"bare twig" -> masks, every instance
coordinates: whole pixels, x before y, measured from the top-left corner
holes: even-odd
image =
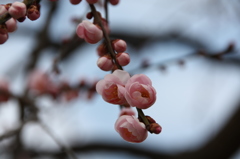
[[[59,140],[51,131],[43,122],[39,121],[40,126],[45,130],[48,134],[57,144],[58,145],[59,145],[63,152],[67,153],[72,159],[77,159],[76,155],[74,153],[71,149],[72,148],[67,147],[59,141]]]

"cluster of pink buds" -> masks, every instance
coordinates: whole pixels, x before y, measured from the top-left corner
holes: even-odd
[[[131,77],[128,72],[122,70],[122,66],[125,66],[129,64],[130,60],[129,54],[126,53],[127,45],[125,41],[121,39],[110,40],[107,37],[110,31],[107,21],[102,17],[100,13],[95,10],[93,4],[98,2],[98,0],[86,0],[90,5],[92,11],[85,16],[89,19],[92,19],[94,16],[93,23],[87,20],[83,20],[76,28],[76,33],[80,38],[84,39],[87,43],[94,44],[100,42],[104,37],[106,38],[104,42],[98,46],[97,51],[99,58],[97,64],[99,68],[105,71],[113,71],[113,73],[105,76],[103,80],[98,81],[96,85],[96,90],[102,97],[105,101],[112,104],[121,105],[122,109],[120,115],[115,124],[115,129],[120,135],[124,139],[129,142],[138,143],[143,141],[147,138],[148,132],[158,134],[161,132],[161,126],[155,122],[155,120],[148,116],[145,116],[142,112],[142,116],[138,119],[135,115],[135,113],[130,107],[136,107],[140,111],[139,109],[146,109],[150,107],[155,103],[156,99],[156,92],[152,85],[151,80],[145,75],[141,74],[135,75]],[[75,5],[80,3],[83,0],[70,0],[71,3]],[[113,5],[119,4],[119,0],[108,0]],[[77,94],[74,92],[69,92],[69,94]]]
[[[10,32],[14,32],[17,28],[17,21],[22,22],[26,19],[26,15],[30,20],[35,20],[39,18],[40,16],[40,6],[38,3],[34,3],[27,8],[24,2],[15,2],[13,3],[11,5],[11,3],[4,5],[0,5],[0,16],[4,14],[9,13],[10,14],[12,18],[9,19],[9,20],[2,24],[0,24],[0,44],[2,44],[6,42],[8,38],[8,33]]]
[[[128,65],[130,62],[130,57],[128,53],[125,53],[127,46],[126,42],[125,41],[120,39],[116,39],[116,40],[111,41],[112,47],[117,54],[116,55],[116,61],[117,61],[119,65],[124,66]],[[114,69],[114,64],[112,60],[112,58],[109,53],[107,47],[105,43],[102,44],[98,46],[100,47],[97,48],[97,52],[100,57],[97,62],[98,67],[103,70],[105,71],[109,71],[113,69]]]
[[[65,101],[70,101],[79,97],[79,93],[80,89],[88,90],[87,91],[87,98],[90,99],[93,97],[95,90],[95,83],[89,85],[84,81],[86,80],[82,80],[78,83],[73,86],[72,86],[66,81],[61,81],[59,82],[53,81],[50,75],[50,74],[44,72],[39,70],[34,70],[30,75],[28,81],[28,88],[31,94],[33,94],[37,96],[44,95],[49,95],[55,99],[60,98],[58,99],[62,99]]]

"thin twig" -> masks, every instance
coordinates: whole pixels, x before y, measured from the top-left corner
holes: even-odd
[[[108,11],[108,0],[105,0],[104,4],[105,14],[105,18],[108,24],[109,22],[109,21],[108,18],[109,20],[108,16],[109,18],[108,14],[109,16]]]
[[[60,142],[60,141],[51,131],[43,122],[39,121],[40,126],[46,131],[44,132],[47,132],[50,137],[59,145],[62,150],[63,151],[73,159],[77,159],[76,155],[74,153],[70,148],[65,146],[65,145]]]
[[[103,32],[103,33],[106,43],[107,48],[111,57],[113,61],[116,65],[118,69],[123,70],[123,69],[121,65],[120,66],[116,59],[116,54],[115,54],[113,49],[111,43],[110,39],[104,27],[100,17],[96,10],[95,6],[93,4],[89,4],[90,7],[95,19],[100,26]],[[148,120],[145,116],[145,115],[142,110],[137,108],[138,114],[141,118],[146,127],[147,130],[149,128],[149,124]]]
[[[21,131],[23,126],[24,126],[25,123],[24,123],[20,125],[21,126],[17,128],[17,129],[9,131],[0,136],[0,141],[1,141],[7,138],[11,137],[15,135]]]
[[[90,7],[93,15],[98,24],[101,28],[103,32],[103,34],[106,44],[108,50],[111,57],[113,61],[116,65],[118,69],[123,70],[122,66],[118,63],[116,59],[116,55],[112,47],[110,39],[107,33],[105,28],[104,27],[101,19],[97,11],[96,10],[95,6],[93,4],[89,4]]]

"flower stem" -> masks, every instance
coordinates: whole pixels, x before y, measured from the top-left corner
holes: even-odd
[[[150,124],[148,120],[145,116],[145,115],[142,110],[143,109],[136,108],[138,112],[139,117],[140,117],[145,125],[147,130],[148,130]]]
[[[101,28],[103,32],[103,34],[106,44],[108,50],[111,57],[113,61],[116,65],[118,69],[123,70],[122,66],[120,65],[119,64],[116,59],[116,55],[112,47],[110,39],[104,27],[100,16],[96,10],[95,6],[93,4],[89,4],[90,7],[93,15],[96,21]],[[145,125],[147,130],[148,130],[150,124],[148,120],[145,116],[142,110],[143,109],[136,108],[138,112],[139,117],[140,117]],[[106,1],[107,3],[107,0]],[[106,9],[106,6],[105,7]],[[107,14],[107,11],[106,12]]]
[[[107,33],[105,28],[104,27],[101,19],[99,15],[96,10],[95,6],[93,4],[89,4],[90,7],[93,15],[98,24],[101,28],[103,32],[103,34],[107,47],[108,50],[111,57],[113,61],[116,65],[118,69],[123,70],[122,66],[120,65],[119,64],[116,59],[116,55],[112,47],[110,39]]]
[[[108,18],[109,17],[108,14],[108,0],[105,0],[104,3],[105,14],[105,18],[107,22],[108,23],[109,23]]]

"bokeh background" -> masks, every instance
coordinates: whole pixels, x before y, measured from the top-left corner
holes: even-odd
[[[150,134],[144,142],[139,144],[128,143],[122,139],[114,129],[114,125],[120,110],[118,106],[106,103],[97,93],[89,100],[86,93],[80,93],[79,97],[69,102],[63,101],[57,101],[48,96],[44,96],[36,99],[40,109],[39,116],[59,141],[66,146],[73,147],[79,158],[84,159],[161,158],[195,158],[203,156],[216,156],[220,158],[228,158],[235,159],[240,158],[239,146],[240,142],[239,135],[236,139],[233,133],[239,132],[239,122],[233,123],[235,128],[226,130],[225,126],[239,110],[240,76],[240,60],[239,55],[240,33],[240,2],[236,0],[149,0],[121,0],[119,4],[115,6],[109,5],[109,23],[111,30],[111,38],[121,38],[127,41],[128,47],[126,52],[130,54],[131,62],[124,69],[132,74],[145,74],[150,77],[157,92],[157,102],[150,108],[143,111],[154,118],[163,128],[160,135]],[[9,79],[11,90],[17,94],[21,94],[25,88],[29,70],[39,69],[50,72],[54,58],[63,52],[64,47],[63,40],[70,39],[74,36],[77,23],[72,19],[86,19],[85,14],[90,10],[85,1],[78,5],[72,5],[66,0],[51,2],[42,0],[41,17],[35,22],[28,20],[18,24],[18,30],[10,34],[9,39],[6,43],[0,46],[0,76]],[[101,79],[110,72],[103,72],[96,66],[97,56],[96,49],[99,44],[87,44],[80,40],[69,40],[72,45],[66,49],[64,56],[59,63],[61,75],[53,75],[56,80],[65,80],[74,83],[84,79],[89,83],[93,83],[97,80]],[[35,158],[54,158],[50,155],[61,153],[59,145],[35,122],[29,122],[23,128],[20,135],[22,146],[26,151],[24,155],[28,156],[28,152],[35,153]],[[19,126],[18,105],[17,101],[11,100],[6,103],[0,105],[0,135],[14,129]],[[14,137],[0,141],[0,158],[7,159],[12,157],[8,148]],[[233,136],[235,143],[225,142],[225,138],[218,138],[217,142],[211,144],[221,132],[230,130],[225,137]],[[234,48],[220,58],[213,55],[220,54],[230,47]],[[101,4],[96,7],[104,16],[104,9]],[[14,1],[8,0],[0,0],[4,4]],[[222,151],[221,146],[225,147],[226,153]]]

